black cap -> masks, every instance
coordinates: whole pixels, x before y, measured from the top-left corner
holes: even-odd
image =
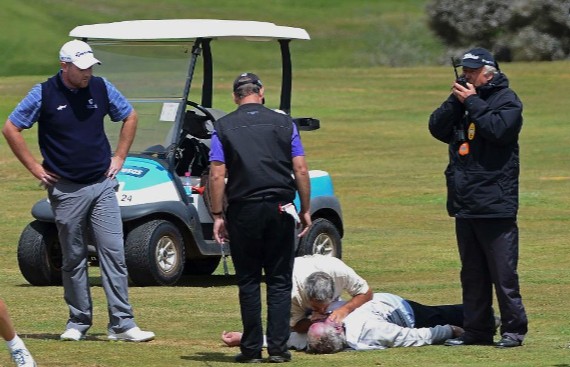
[[[247,72],[239,75],[235,80],[233,84],[233,91],[235,92],[240,87],[247,84],[253,84],[261,88],[263,85],[261,81],[258,76],[252,73]]]
[[[493,56],[489,51],[483,48],[474,48],[465,53],[461,61],[461,66],[473,69],[477,69],[485,65],[496,67],[497,65]]]

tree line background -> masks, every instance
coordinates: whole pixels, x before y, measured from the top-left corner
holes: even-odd
[[[480,46],[491,50],[499,61],[544,61],[561,60],[569,58],[570,52],[570,0],[564,0],[433,0],[428,2],[426,9],[428,16],[429,27],[446,45],[449,53],[456,54],[474,46]]]
[[[299,42],[294,45],[295,67],[337,68],[349,65],[353,68],[365,68],[379,66],[401,67],[449,64],[449,56],[457,57],[473,46],[483,46],[495,53],[500,61],[566,60],[570,56],[570,0],[353,0],[349,2],[342,0],[275,0],[264,2],[253,0],[241,0],[238,7],[233,0],[217,0],[215,7],[210,0],[161,0],[159,7],[154,0],[99,0],[95,3],[89,0],[51,0],[33,1],[3,0],[0,21],[2,28],[0,35],[0,76],[21,75],[50,75],[57,66],[57,52],[60,45],[69,40],[68,32],[78,25],[135,19],[190,18],[258,20],[307,29],[312,38],[310,42]],[[241,60],[231,60],[230,66],[239,68]]]

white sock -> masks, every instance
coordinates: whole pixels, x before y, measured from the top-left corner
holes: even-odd
[[[15,335],[15,337],[11,340],[6,342],[7,345],[9,350],[12,351],[20,349],[26,349],[25,345],[21,338],[17,335]]]

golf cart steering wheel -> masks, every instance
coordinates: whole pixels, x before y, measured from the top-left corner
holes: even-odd
[[[186,104],[191,106],[195,108],[201,112],[213,123],[216,119],[208,109],[195,102],[188,100],[187,99]]]

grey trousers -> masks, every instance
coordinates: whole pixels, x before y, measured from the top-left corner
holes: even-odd
[[[103,177],[97,182],[88,184],[81,184],[62,179],[48,189],[48,195],[54,214],[63,256],[62,273],[65,300],[69,308],[69,318],[66,329],[73,328],[85,333],[92,326],[92,303],[88,273],[87,228],[91,228],[99,260],[103,287],[107,298],[109,319],[108,330],[118,333],[123,332],[135,326],[132,308],[128,300],[128,275],[125,260],[122,224],[119,207],[115,192],[118,182],[114,179]]]

